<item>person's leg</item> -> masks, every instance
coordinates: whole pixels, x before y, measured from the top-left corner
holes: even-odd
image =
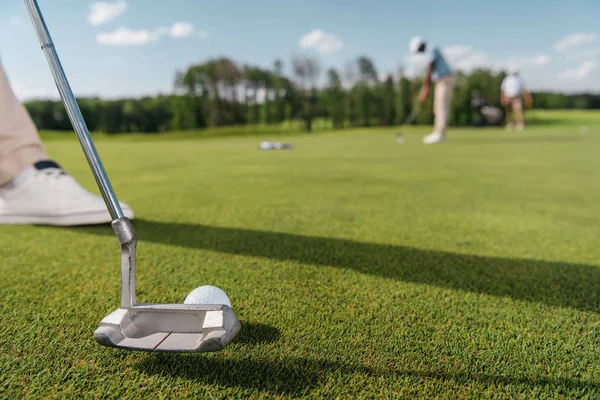
[[[434,116],[435,120],[434,125],[434,131],[428,135],[423,139],[425,144],[441,143],[445,140],[446,132],[450,114],[450,106],[452,95],[452,85],[453,81],[452,77],[446,77],[439,80],[436,84],[434,91]]]
[[[505,106],[506,118],[507,122],[506,129],[511,130],[515,129],[514,128],[514,122],[513,117],[514,119],[514,114],[512,108],[512,101],[509,100],[507,105]]]
[[[509,130],[514,130],[515,128],[515,112],[514,103],[515,97],[510,97],[512,98],[507,98],[507,102],[505,105],[506,118],[507,122],[506,128]]]
[[[435,83],[433,104],[434,120],[434,131],[443,136],[445,131],[443,99],[444,95],[444,83],[442,79]]]
[[[517,97],[511,100],[511,108],[513,109],[516,129],[520,130],[524,129],[524,124],[523,105],[521,97]]]
[[[449,121],[450,115],[452,95],[453,85],[453,78],[449,76],[443,78],[437,82],[435,90],[434,110],[435,116],[435,131],[444,136],[445,136]]]
[[[446,135],[446,131],[448,128],[450,122],[451,108],[452,100],[454,85],[454,76],[449,76],[451,77],[446,78],[444,82],[443,96],[443,109],[444,117],[443,121],[444,125],[443,127],[444,131],[443,134]]]
[[[9,83],[1,64],[0,65],[0,185],[8,183],[24,168],[42,160],[49,159],[33,122],[24,106],[18,101]]]
[[[81,187],[77,181],[53,161],[49,160],[36,128],[26,109],[16,98],[1,67],[0,70],[0,224],[84,225],[89,224],[110,223],[112,219],[102,198]],[[127,204],[121,203],[122,210],[127,218],[134,219],[134,213]]]

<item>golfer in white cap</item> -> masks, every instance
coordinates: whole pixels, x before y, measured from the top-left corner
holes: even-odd
[[[446,136],[446,132],[449,121],[453,87],[454,81],[453,72],[438,47],[434,47],[431,54],[428,58],[428,64],[425,79],[419,95],[419,104],[424,104],[430,93],[431,82],[435,82],[434,101],[434,114],[435,120],[433,132],[423,138],[424,144],[433,144],[445,142]],[[415,36],[410,40],[409,49],[411,54],[425,53],[427,45],[426,41],[421,36]]]
[[[507,129],[513,130],[514,129],[521,130],[525,127],[524,123],[523,106],[522,98],[525,97],[526,106],[529,107],[532,105],[532,96],[525,88],[523,82],[520,78],[518,68],[513,66],[509,68],[508,74],[501,83],[501,104],[506,108],[507,124]]]

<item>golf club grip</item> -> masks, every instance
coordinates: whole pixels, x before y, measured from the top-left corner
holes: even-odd
[[[42,49],[46,57],[56,85],[68,114],[69,118],[78,137],[85,155],[109,212],[113,220],[124,217],[124,215],[101,161],[90,135],[84,119],[75,97],[69,84],[38,4],[36,0],[22,0],[25,6],[34,27]]]

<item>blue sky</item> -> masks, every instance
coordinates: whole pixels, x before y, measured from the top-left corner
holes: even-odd
[[[407,54],[408,42],[413,35],[423,35],[432,45],[439,45],[455,68],[466,70],[481,66],[497,68],[518,64],[529,88],[569,91],[600,90],[600,2],[596,0],[507,0],[496,2],[465,0],[251,0],[222,0],[218,2],[203,0],[109,0],[100,2],[83,0],[38,0],[75,93],[80,96],[96,95],[109,98],[171,92],[176,70],[212,57],[227,55],[238,61],[269,67],[277,57],[288,63],[294,54],[310,54],[318,57],[324,68],[332,66],[343,69],[345,64],[363,53],[373,59],[381,76],[395,72],[400,64],[412,75],[420,73],[420,62]],[[54,84],[23,5],[19,0],[2,0],[0,7],[0,58],[18,98],[57,97]]]

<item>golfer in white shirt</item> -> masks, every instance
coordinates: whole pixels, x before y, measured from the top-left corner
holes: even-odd
[[[521,130],[525,128],[524,120],[522,99],[525,98],[526,105],[530,107],[532,103],[532,98],[530,94],[526,89],[519,75],[518,69],[514,67],[511,67],[508,74],[501,83],[501,104],[506,108],[507,124],[507,128]]]

